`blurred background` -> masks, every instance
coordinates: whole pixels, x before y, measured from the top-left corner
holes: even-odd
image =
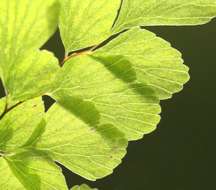
[[[161,37],[171,42],[172,46],[181,51],[186,65],[190,66],[190,71],[191,79],[182,92],[175,95],[172,99],[162,102],[162,119],[156,131],[146,136],[140,141],[129,143],[128,152],[121,165],[115,170],[113,174],[103,179],[94,182],[90,182],[76,175],[64,168],[64,172],[69,187],[78,184],[85,183],[93,187],[96,187],[101,190],[208,190],[212,190],[216,189],[215,180],[216,175],[215,164],[215,157],[216,113],[216,44],[216,19],[208,24],[202,26],[184,27],[146,27]],[[64,52],[62,44],[58,32],[46,44],[43,48],[54,52],[59,59],[63,59]],[[51,101],[46,98],[46,106],[50,105]]]

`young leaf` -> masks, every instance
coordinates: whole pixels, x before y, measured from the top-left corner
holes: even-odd
[[[33,99],[26,102],[20,104],[15,107],[7,112],[4,113],[4,117],[1,119],[0,126],[0,151],[8,153],[15,151],[18,147],[21,147],[27,143],[29,144],[35,140],[36,136],[34,138],[30,136],[34,135],[40,131],[39,129],[43,128],[44,127],[41,122],[43,114],[44,114],[44,108],[43,103],[40,98],[36,98],[38,99]],[[1,99],[1,105],[4,100],[6,99]],[[29,138],[31,138],[31,142],[30,143]]]
[[[94,188],[93,189],[88,186],[85,184],[79,186],[78,185],[73,187],[71,190],[98,190]]]
[[[136,26],[170,25],[196,25],[203,24],[209,22],[212,18],[216,16],[216,1],[214,0],[165,0],[167,1],[161,0],[123,0],[121,11],[117,21],[114,26],[113,31],[117,32],[126,29]]]
[[[144,134],[149,133],[155,129],[160,119],[159,115],[160,111],[159,100],[156,98],[154,93],[149,86],[136,83],[136,75],[130,63],[122,57],[116,56],[94,58],[94,56],[84,55],[79,57],[75,57],[65,63],[58,77],[62,79],[58,91],[53,92],[54,96],[59,95],[66,94],[86,100],[95,104],[96,108],[100,113],[100,123],[105,124],[109,123],[115,126],[126,135],[129,140],[135,140],[143,137]]]
[[[110,1],[106,0],[87,0],[83,1],[77,0],[61,0],[61,8],[60,21],[59,25],[62,39],[67,53],[71,51],[81,49],[87,47],[96,45],[104,40],[110,36],[112,26],[117,15],[118,9],[119,9],[121,0]]]
[[[26,57],[15,64],[8,65],[8,69],[4,76],[5,80],[4,82],[6,87],[7,93],[12,100],[17,101],[22,101],[39,96],[43,95],[50,92],[55,89],[56,75],[59,69],[58,61],[52,54],[47,51],[42,51],[36,50],[29,53]]]
[[[26,152],[21,152],[17,154],[9,156],[4,157],[0,157],[0,189],[11,190],[49,190],[53,189],[63,190],[67,190],[66,182],[62,173],[59,167],[57,167],[55,163],[46,156],[41,153],[34,151],[30,151]]]
[[[143,29],[138,28],[134,28],[130,30],[125,32],[110,42],[105,46],[101,48],[96,52],[95,56],[123,56],[129,60],[136,72],[136,75],[139,82],[143,82],[147,84],[153,88],[160,99],[166,99],[171,97],[173,93],[179,92],[183,87],[183,86],[189,79],[188,68],[183,63],[180,52],[170,46],[170,43],[158,37],[153,33]]]
[[[50,156],[56,161],[62,164],[74,172],[90,180],[95,180],[106,176],[112,173],[113,169],[120,164],[121,160],[126,152],[127,142],[122,134],[116,128],[111,125],[98,125],[99,116],[92,103],[83,101],[73,97],[61,97],[58,104],[56,104],[49,109],[46,119],[47,123],[46,129],[37,144],[37,148],[44,151],[47,151]]]

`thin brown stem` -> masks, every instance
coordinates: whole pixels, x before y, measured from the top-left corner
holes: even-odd
[[[63,66],[65,62],[74,57],[80,56],[83,55],[91,54],[93,51],[98,45],[94,45],[96,46],[92,46],[90,49],[81,51],[75,52],[69,55],[66,54],[62,62],[60,62],[60,66],[62,67]]]

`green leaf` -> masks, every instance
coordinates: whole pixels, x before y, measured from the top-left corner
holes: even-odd
[[[0,114],[1,116],[4,112],[6,107],[6,98],[4,97],[0,99]]]
[[[49,109],[46,119],[47,123],[46,129],[37,145],[38,149],[45,151],[55,160],[74,172],[90,180],[95,180],[106,176],[112,173],[113,169],[120,164],[121,160],[126,152],[127,142],[122,134],[116,128],[111,125],[98,125],[98,113],[93,104],[89,102],[85,102],[77,98],[62,96],[57,103]]]
[[[8,154],[17,150],[17,148],[24,146],[24,145],[34,143],[34,142],[39,134],[43,131],[44,125],[42,121],[42,118],[44,114],[44,108],[43,103],[40,98],[36,98],[38,99],[33,99],[23,103],[19,104],[13,108],[9,108],[7,112],[5,113],[3,118],[1,119],[0,126],[0,151],[4,152]],[[3,100],[0,101],[4,101],[4,98]]]
[[[136,74],[128,61],[123,58],[118,56],[102,57],[95,57],[87,55],[78,57],[74,57],[67,62],[65,64],[58,77],[62,79],[58,90],[54,92],[54,96],[59,95],[66,94],[83,99],[83,100],[93,102],[100,114],[100,123],[105,124],[109,123],[113,125],[123,132],[129,140],[135,140],[143,137],[143,135],[149,133],[155,129],[160,119],[159,115],[160,111],[159,101],[155,96],[154,92],[146,85],[140,83],[136,83]]]
[[[214,0],[165,0],[167,1],[161,0],[123,0],[121,11],[117,21],[113,29],[115,32],[130,28],[136,26],[140,26],[169,25],[198,25],[203,24],[209,22],[212,18],[216,16],[216,1]]]
[[[5,75],[5,84],[9,97],[15,101],[21,101],[25,100],[46,94],[54,90],[56,86],[55,87],[56,74],[59,69],[58,61],[52,54],[47,51],[41,51],[37,50],[30,53],[22,60],[18,62],[10,67],[8,67],[8,71]]]
[[[123,56],[129,60],[136,72],[137,79],[139,82],[143,82],[147,84],[153,88],[160,99],[166,99],[171,97],[173,93],[179,92],[183,87],[184,84],[189,80],[188,67],[184,65],[182,60],[181,53],[175,49],[171,47],[170,43],[158,37],[153,33],[143,29],[138,28],[134,28],[130,30],[123,33],[103,47],[96,52],[95,56]]]
[[[37,49],[41,47],[48,39],[52,35],[56,29],[58,21],[58,13],[59,5],[57,0],[45,0],[47,1],[39,0],[35,1],[29,0],[9,0],[1,0],[0,3],[0,50],[1,64],[7,65],[8,62],[15,61],[25,52],[33,49]]]
[[[57,0],[45,0],[47,1],[39,0],[34,1],[30,0],[9,0],[1,0],[0,3],[0,75],[4,85],[9,85],[9,88],[18,88],[17,82],[19,82],[19,88],[15,90],[21,93],[21,90],[29,90],[33,93],[31,89],[30,83],[36,81],[32,81],[24,82],[24,89],[20,82],[24,80],[24,76],[29,76],[38,75],[38,78],[31,78],[31,80],[39,79],[40,73],[31,73],[34,71],[38,71],[37,69],[45,69],[44,71],[40,71],[42,73],[48,71],[44,68],[44,64],[45,60],[50,61],[50,55],[41,55],[37,52],[33,53],[31,52],[37,51],[48,39],[55,31],[57,27],[58,21],[59,4]],[[13,81],[14,73],[16,73],[16,77],[21,81],[15,81]],[[45,59],[41,61],[44,63],[38,63],[37,59]],[[19,73],[20,71],[27,72],[27,67],[30,73]],[[33,64],[39,64],[42,66],[34,65],[35,68],[33,68]],[[16,82],[16,86],[13,86],[13,84],[12,83]],[[46,76],[42,76],[42,82],[45,77]],[[53,67],[55,66],[51,67],[51,71],[53,71]],[[36,88],[40,88],[38,84]],[[23,91],[24,94],[29,93]],[[28,86],[28,89],[25,88]]]
[[[63,190],[67,190],[67,186],[61,171],[59,167],[57,167],[53,161],[52,161],[46,156],[38,152],[29,151],[27,152],[23,152],[13,155],[5,157],[0,157],[0,188],[6,190],[49,190],[53,189]]]
[[[83,184],[79,186],[78,185],[73,187],[71,190],[98,190],[94,188],[95,189],[90,188],[88,185],[84,184]]]
[[[0,128],[0,188],[5,189],[24,190],[22,189],[31,190],[48,190],[53,189],[66,190],[67,188],[65,181],[60,169],[56,166],[54,162],[49,158],[47,154],[35,150],[34,147],[36,142],[37,142],[44,131],[45,127],[45,121],[42,119],[44,115],[44,107],[43,103],[40,98],[34,99],[21,103],[19,103],[9,108],[7,106],[7,99],[3,97],[0,101],[0,105],[6,105],[6,110],[1,117]]]
[[[118,9],[119,9],[121,0],[110,1],[104,0],[87,0],[83,1],[77,0],[61,0],[61,10],[60,23],[59,25],[62,39],[67,53],[71,51],[80,49],[91,46],[97,45],[110,36],[112,26],[117,15]]]

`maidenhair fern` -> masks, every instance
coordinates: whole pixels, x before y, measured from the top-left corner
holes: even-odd
[[[145,134],[152,132],[160,121],[160,100],[171,98],[173,94],[182,90],[184,84],[189,80],[188,67],[184,65],[180,53],[167,42],[146,29],[141,29],[140,26],[170,25],[194,25],[203,24],[211,20],[216,14],[216,0],[121,0],[8,0],[0,0],[0,76],[3,83],[6,95],[0,101],[0,190],[64,190],[68,189],[63,175],[56,163],[60,163],[75,173],[89,180],[96,180],[112,173],[114,168],[118,166],[125,155],[128,141],[141,139]],[[52,53],[39,49],[52,35],[56,30],[58,26],[65,49],[65,59],[59,62]],[[48,95],[56,101],[48,111],[44,111],[43,95]],[[73,187],[73,190],[79,189],[86,190],[90,189],[87,185]]]

